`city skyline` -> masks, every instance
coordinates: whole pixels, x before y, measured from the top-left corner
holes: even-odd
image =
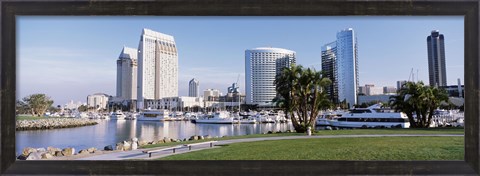
[[[252,48],[268,46],[289,49],[297,52],[297,63],[307,67],[313,67],[320,71],[321,55],[321,47],[327,43],[335,40],[335,33],[349,27],[355,29],[359,43],[359,85],[372,84],[379,86],[394,86],[398,80],[408,80],[411,69],[419,70],[417,77],[425,83],[428,83],[427,50],[424,39],[433,30],[440,30],[445,36],[446,67],[448,75],[447,85],[456,85],[458,77],[463,81],[463,17],[19,17],[18,38],[18,73],[18,99],[33,93],[45,93],[53,98],[56,104],[64,104],[70,101],[86,101],[86,96],[97,92],[115,95],[116,61],[118,57],[118,52],[123,46],[134,47],[138,45],[138,34],[144,27],[174,36],[178,47],[179,77],[178,82],[179,96],[188,96],[188,81],[195,77],[201,82],[200,91],[211,88],[225,93],[228,86],[236,81],[238,74],[240,74],[239,84],[241,92],[245,94],[244,51]],[[41,68],[55,67],[47,70]]]

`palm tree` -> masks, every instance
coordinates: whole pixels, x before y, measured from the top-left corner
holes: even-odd
[[[434,111],[438,108],[443,101],[448,102],[448,94],[443,90],[435,87],[425,86],[422,81],[417,83],[411,82],[407,82],[401,90],[397,91],[398,95],[390,97],[390,104],[395,110],[403,112],[407,115],[410,123],[410,127],[415,128],[427,128],[430,126]]]
[[[324,77],[322,73],[309,68],[305,69],[300,65],[293,65],[289,68],[284,68],[281,74],[277,75],[275,82],[277,92],[280,97],[276,97],[275,101],[286,113],[290,118],[296,131],[302,133],[306,131],[308,127],[314,127],[317,115],[322,108],[330,107],[330,102],[325,91],[326,87],[331,84],[330,79]]]

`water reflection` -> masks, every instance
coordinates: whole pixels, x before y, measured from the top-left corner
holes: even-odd
[[[147,141],[158,140],[162,139],[166,137],[177,139],[183,139],[195,135],[209,135],[213,137],[245,135],[265,133],[269,131],[284,131],[293,129],[292,124],[275,124],[271,123],[263,124],[195,124],[188,121],[172,121],[164,122],[120,120],[99,120],[97,125],[74,128],[28,131],[16,131],[16,151],[18,155],[24,147],[34,147],[36,148],[52,146],[60,148],[74,147],[77,151],[91,147],[95,147],[102,150],[105,145],[114,145],[118,142],[136,137]]]

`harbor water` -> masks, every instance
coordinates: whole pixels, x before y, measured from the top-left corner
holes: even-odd
[[[99,120],[97,125],[72,128],[42,130],[20,131],[16,131],[16,154],[19,155],[24,147],[45,148],[50,146],[60,148],[73,147],[78,151],[82,149],[86,149],[92,147],[99,149],[103,149],[107,145],[115,146],[116,143],[136,137],[148,141],[159,140],[165,137],[176,139],[183,139],[195,135],[209,135],[213,137],[218,136],[232,136],[267,133],[269,131],[285,131],[294,129],[291,123],[275,123],[253,124],[196,124],[189,121],[167,121],[163,122],[147,121],[125,120]]]

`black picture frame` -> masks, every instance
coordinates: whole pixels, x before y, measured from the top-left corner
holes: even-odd
[[[316,0],[175,0],[140,1],[117,0],[65,1],[34,0],[28,1],[6,0],[0,2],[1,10],[1,19],[0,100],[0,138],[1,146],[0,153],[1,157],[0,170],[1,174],[37,174],[48,175],[57,174],[68,175],[72,174],[79,175],[103,174],[112,175],[267,175],[349,175],[353,174],[368,175],[415,175],[419,174],[438,175],[479,175],[479,120],[480,106],[479,37],[478,33],[479,9],[479,0],[414,0],[370,1],[366,0],[344,1]],[[15,161],[15,111],[16,77],[16,19],[17,15],[65,15],[69,16],[84,15],[106,15],[110,16],[127,15],[197,16],[357,16],[425,16],[432,16],[455,15],[464,16],[465,41],[464,39],[465,53],[465,153],[465,161],[310,161],[238,161],[234,160],[228,161]]]

